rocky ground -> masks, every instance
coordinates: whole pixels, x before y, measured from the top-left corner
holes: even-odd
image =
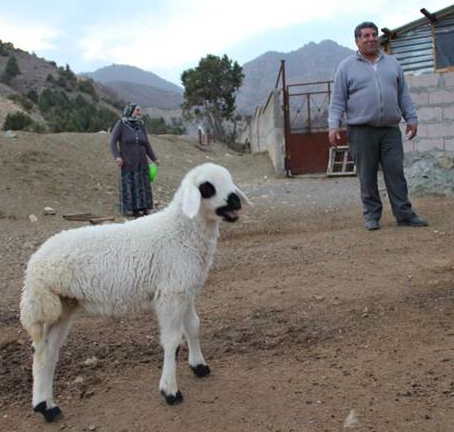
[[[168,202],[181,178],[190,167],[204,161],[214,161],[229,168],[238,184],[256,204],[234,224],[223,224],[215,265],[197,305],[202,325],[202,346],[213,373],[206,379],[196,379],[186,365],[187,351],[184,346],[179,356],[179,385],[185,399],[183,404],[170,408],[157,392],[162,358],[155,317],[143,314],[116,319],[103,319],[83,315],[77,320],[61,356],[56,379],[56,399],[66,415],[58,424],[47,424],[31,411],[31,349],[18,320],[18,306],[24,268],[29,257],[50,234],[86,224],[64,220],[62,214],[84,212],[105,216],[117,216],[116,193],[117,171],[109,154],[107,134],[72,134],[40,135],[21,133],[15,138],[0,137],[0,431],[95,431],[122,432],[155,431],[332,431],[347,430],[391,432],[448,431],[454,428],[454,331],[453,326],[454,278],[452,195],[426,195],[412,199],[416,210],[430,221],[430,227],[416,229],[396,226],[386,202],[381,231],[367,232],[363,228],[356,178],[276,178],[266,155],[240,155],[220,146],[200,148],[187,140],[170,136],[157,138],[152,142],[163,165],[153,189],[159,210]],[[43,216],[45,206],[54,207],[56,216]],[[38,222],[29,221],[33,213]]]

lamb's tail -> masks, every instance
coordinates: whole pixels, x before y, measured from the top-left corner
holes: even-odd
[[[20,320],[23,326],[27,331],[32,339],[35,343],[41,342],[44,336],[44,324],[49,325],[57,321],[62,314],[62,304],[60,296],[45,287],[38,287],[30,286],[26,281],[22,294],[20,305]]]

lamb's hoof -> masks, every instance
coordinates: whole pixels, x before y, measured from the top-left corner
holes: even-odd
[[[62,413],[59,407],[57,406],[47,409],[47,403],[44,401],[34,407],[34,412],[41,413],[44,417],[45,421],[50,422],[57,420],[62,417]]]
[[[180,403],[183,402],[183,397],[179,389],[175,395],[169,394],[171,395],[166,395],[164,391],[161,391],[161,393],[164,397],[168,405],[175,405]]]
[[[209,375],[210,373],[210,369],[208,365],[200,364],[194,367],[192,366],[190,366],[194,374],[198,377],[204,377]]]

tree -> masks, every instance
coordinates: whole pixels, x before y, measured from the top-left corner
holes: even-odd
[[[242,69],[235,60],[235,63],[225,55],[221,58],[210,54],[200,60],[199,64],[196,68],[187,70],[182,73],[181,78],[184,88],[184,101],[182,105],[183,111],[185,116],[190,119],[198,118],[199,119],[205,118],[213,133],[215,139],[220,139],[222,140],[226,138],[223,125],[224,121],[230,121],[234,118],[236,92],[243,82],[244,76]]]
[[[21,72],[16,59],[14,56],[10,56],[5,67],[5,69],[3,75],[3,81],[8,84],[10,83],[11,79],[20,74]]]

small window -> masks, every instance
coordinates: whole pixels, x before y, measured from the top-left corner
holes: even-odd
[[[449,18],[451,19],[436,22],[434,27],[435,43],[436,65],[436,69],[441,69],[450,67],[454,67],[454,18]]]

